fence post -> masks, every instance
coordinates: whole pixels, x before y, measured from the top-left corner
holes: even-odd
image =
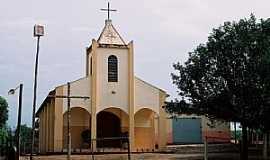
[[[208,145],[207,138],[205,135],[204,146],[204,160],[208,160]]]
[[[268,155],[267,156],[268,152],[267,154],[268,150],[267,147],[268,149],[267,139],[267,133],[263,133],[263,158],[266,159],[267,159]]]
[[[129,137],[127,138],[128,146],[128,160],[131,160],[130,151],[130,144]]]
[[[26,154],[26,144],[25,143],[27,142],[24,142],[24,154]]]
[[[91,142],[91,153],[92,157],[91,155],[92,159],[93,160],[94,160],[93,145],[93,141],[94,141],[92,138],[90,144]]]

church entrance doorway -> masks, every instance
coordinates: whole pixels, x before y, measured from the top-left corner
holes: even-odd
[[[97,147],[100,148],[121,148],[122,146],[122,141],[118,137],[122,137],[128,128],[129,127],[125,125],[128,123],[128,115],[121,110],[116,108],[109,108],[102,111],[97,114]]]

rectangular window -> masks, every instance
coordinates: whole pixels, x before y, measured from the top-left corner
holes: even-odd
[[[110,57],[109,55],[108,62],[108,82],[118,82],[118,64],[117,57],[113,55],[111,55]]]
[[[90,59],[90,75],[92,75],[92,56]]]

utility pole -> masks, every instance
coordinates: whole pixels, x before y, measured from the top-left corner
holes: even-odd
[[[67,107],[68,113],[67,111],[68,115],[67,127],[68,133],[68,152],[67,159],[70,160],[71,152],[71,140],[70,125],[71,114],[70,105],[70,82],[68,82],[67,85]]]
[[[22,104],[22,96],[23,88],[23,84],[20,84],[19,91],[19,103],[18,116],[17,133],[16,131],[17,137],[16,135],[17,139],[16,145],[17,147],[17,156],[18,160],[19,160],[20,152],[20,143],[21,135],[20,137],[21,124],[21,120]]]
[[[32,140],[31,147],[30,160],[34,159],[33,158],[34,147],[35,141],[35,117],[36,101],[37,85],[38,66],[39,54],[39,47],[40,37],[43,36],[44,36],[44,26],[39,25],[35,25],[34,28],[34,37],[37,37],[37,47],[35,63],[34,80],[33,103],[32,124]]]
[[[21,140],[20,136],[21,124],[21,120],[22,104],[22,98],[23,88],[23,84],[20,84],[19,86],[14,89],[10,89],[8,93],[10,95],[16,94],[15,93],[15,92],[19,87],[19,101],[18,116],[17,124],[16,135],[16,150],[17,148],[16,156],[16,160],[19,160],[20,152],[20,138]]]

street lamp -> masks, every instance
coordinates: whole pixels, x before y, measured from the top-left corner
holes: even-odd
[[[43,36],[44,36],[44,26],[40,25],[35,25],[34,28],[34,37],[37,37],[37,47],[35,63],[34,81],[33,101],[33,105],[32,122],[32,140],[31,147],[30,160],[34,159],[33,158],[33,154],[35,139],[35,117],[36,101],[37,84],[38,65],[39,49],[39,45],[40,37]]]
[[[19,88],[19,101],[18,116],[17,126],[16,133],[16,150],[17,148],[16,156],[16,160],[19,160],[20,152],[20,133],[21,123],[21,119],[22,103],[22,96],[23,88],[23,84],[21,84],[14,89],[10,89],[8,93],[10,95],[14,95],[16,90]]]

